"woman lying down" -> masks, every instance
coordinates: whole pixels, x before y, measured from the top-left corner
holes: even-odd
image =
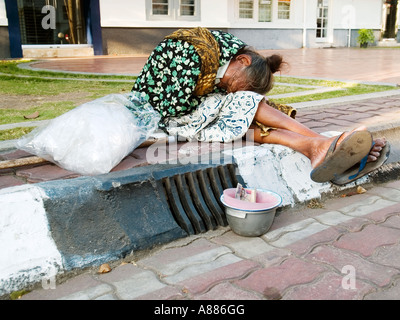
[[[193,29],[181,29],[164,38],[155,48],[137,79],[130,95],[112,95],[83,105],[51,121],[47,127],[36,130],[19,141],[18,147],[54,162],[69,170],[84,174],[107,173],[159,127],[169,135],[182,137],[190,141],[227,143],[244,137],[258,143],[277,144],[292,148],[310,159],[312,168],[311,179],[317,182],[329,182],[343,184],[353,181],[373,171],[385,162],[391,148],[384,138],[374,139],[364,126],[334,137],[326,137],[311,130],[294,119],[296,111],[289,107],[270,103],[265,96],[273,87],[274,73],[280,70],[284,63],[280,55],[263,57],[232,34],[220,31],[211,31],[201,27]]]

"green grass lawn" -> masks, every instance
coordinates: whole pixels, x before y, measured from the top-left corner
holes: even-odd
[[[61,73],[59,72],[37,71],[18,68],[18,64],[25,61],[10,61],[0,61],[0,124],[19,123],[29,121],[52,119],[72,109],[85,102],[93,100],[112,93],[126,93],[130,91],[136,78],[131,76],[115,76]],[[274,99],[273,101],[286,104],[359,94],[395,89],[394,87],[349,83],[343,82],[294,78],[277,76],[274,88],[267,96],[298,92],[302,93],[313,89],[303,86],[307,85],[338,88],[338,90],[324,93],[303,95],[288,98]],[[10,130],[0,130],[0,140],[16,139],[33,129],[24,127]],[[26,120],[24,116],[32,114],[38,112],[39,118]],[[79,80],[80,78],[90,80],[90,81]],[[45,79],[49,77],[59,79]],[[293,84],[288,86],[282,84]],[[121,80],[116,82],[111,80]]]
[[[338,90],[327,92],[301,96],[301,95],[294,97],[286,98],[274,99],[275,102],[280,103],[288,104],[311,101],[333,98],[355,95],[398,89],[392,86],[378,85],[373,85],[351,82],[346,82],[323,80],[307,79],[303,79],[288,77],[277,77],[276,81],[280,83],[287,83],[303,85],[309,85],[333,88],[337,88]]]

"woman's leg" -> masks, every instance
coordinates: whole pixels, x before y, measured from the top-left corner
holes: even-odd
[[[247,138],[261,144],[266,143],[283,145],[301,153],[310,159],[313,168],[319,165],[324,159],[327,151],[330,145],[335,138],[328,138],[320,135],[313,137],[303,135],[296,132],[283,129],[277,129],[270,131],[269,136],[262,136],[260,128],[254,125],[251,125],[247,134]]]
[[[268,127],[276,128],[275,130],[271,130],[268,136],[261,136],[261,129],[255,126],[250,127],[251,131],[249,132],[248,137],[259,143],[280,144],[291,148],[303,154],[309,158],[313,167],[318,166],[324,159],[327,151],[330,145],[336,137],[329,138],[315,132],[287,115],[276,109],[271,107],[262,99],[255,115],[254,120],[259,122]],[[375,144],[369,155],[368,161],[376,161],[380,154],[380,152],[385,145],[386,141],[383,137],[380,139],[375,139]],[[351,133],[346,133],[337,142],[338,144]],[[367,130],[364,126],[354,130]]]
[[[259,104],[259,106],[255,115],[254,120],[259,122],[269,127],[284,129],[301,134],[301,135],[311,137],[321,137],[321,135],[315,132],[310,129],[284,113],[268,105],[264,99]]]

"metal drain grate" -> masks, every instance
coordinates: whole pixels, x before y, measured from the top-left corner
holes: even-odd
[[[197,234],[215,229],[219,226],[226,226],[227,222],[223,206],[220,201],[220,197],[224,189],[235,187],[239,181],[244,185],[243,179],[235,174],[236,168],[234,164],[228,164],[185,173],[163,178],[162,182],[169,207],[178,225],[188,234]]]

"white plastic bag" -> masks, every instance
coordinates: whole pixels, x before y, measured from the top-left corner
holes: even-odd
[[[143,142],[156,130],[160,116],[147,104],[130,95],[112,94],[84,104],[50,121],[46,126],[38,128],[17,141],[17,147],[21,149],[55,163],[65,169],[84,175],[94,175],[108,173],[125,157]],[[134,111],[135,116],[127,107]]]

